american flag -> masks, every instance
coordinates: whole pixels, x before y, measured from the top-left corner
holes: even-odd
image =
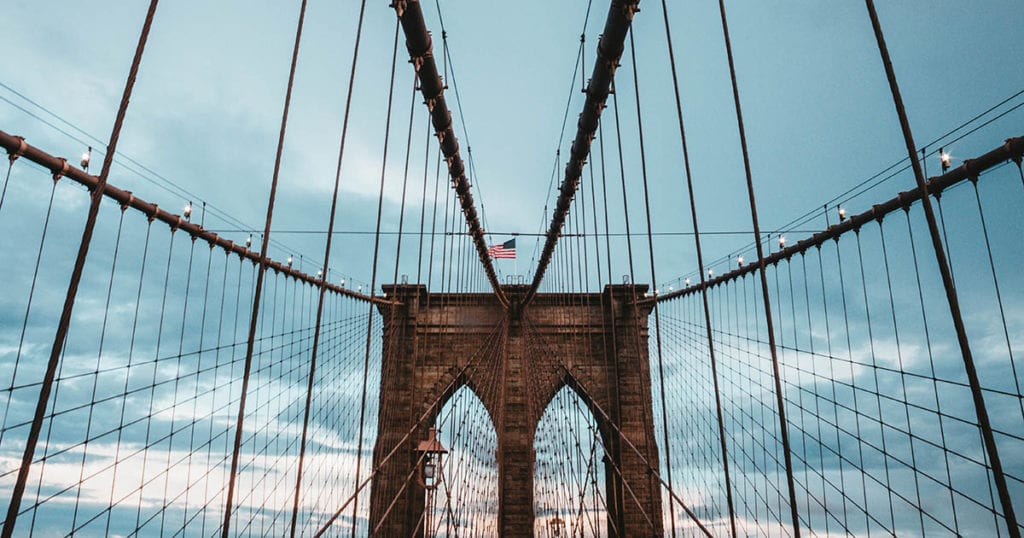
[[[515,241],[514,237],[513,239],[505,242],[499,245],[491,245],[488,249],[488,253],[492,259],[516,259]]]

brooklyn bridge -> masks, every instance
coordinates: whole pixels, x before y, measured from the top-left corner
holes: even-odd
[[[1022,536],[1024,491],[1024,286],[1021,208],[1024,204],[1024,12],[1011,3],[816,3],[682,2],[626,0],[499,3],[456,1],[149,2],[107,6],[67,1],[14,3],[0,8],[0,145],[8,156],[0,197],[0,497],[6,505],[0,538],[19,536],[856,536]]]

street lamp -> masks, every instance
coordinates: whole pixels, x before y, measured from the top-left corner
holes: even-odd
[[[432,427],[428,431],[428,438],[420,441],[416,449],[418,456],[419,466],[418,481],[421,487],[425,488],[426,498],[425,535],[429,536],[432,528],[431,523],[432,502],[433,493],[442,479],[442,456],[448,452],[436,438],[437,430]]]
[[[419,480],[420,485],[429,491],[435,489],[440,481],[441,471],[441,457],[448,452],[436,438],[437,430],[433,427],[428,430],[428,438],[419,442],[415,452],[422,454],[420,459]]]
[[[556,538],[560,538],[564,536],[563,531],[565,527],[565,521],[557,516],[548,520],[548,533],[550,537]]]

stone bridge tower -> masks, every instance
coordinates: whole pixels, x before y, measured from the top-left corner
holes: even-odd
[[[518,306],[526,286],[509,286],[504,289],[512,304],[505,310],[493,294],[428,294],[422,285],[391,285],[383,289],[402,306],[383,309],[384,334],[378,434],[374,455],[375,469],[394,447],[400,447],[381,469],[372,484],[370,522],[373,529],[387,512],[379,536],[411,537],[424,509],[424,490],[414,482],[401,491],[417,460],[414,450],[449,397],[462,385],[474,390],[491,416],[497,435],[498,497],[498,526],[502,537],[533,537],[534,524],[534,431],[550,400],[566,384],[578,393],[596,418],[608,455],[604,460],[609,518],[608,535],[637,537],[662,534],[661,495],[657,477],[648,472],[648,466],[658,469],[658,450],[653,432],[651,388],[647,346],[649,305],[638,301],[648,288],[644,285],[611,285],[599,294],[539,294],[525,309]],[[423,415],[427,417],[410,437],[405,436]],[[621,442],[620,430],[637,450]],[[492,349],[484,359],[480,350]],[[478,387],[497,387],[482,392]]]

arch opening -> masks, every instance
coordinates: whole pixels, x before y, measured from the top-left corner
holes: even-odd
[[[537,425],[534,438],[535,463],[534,470],[534,535],[543,537],[556,536],[609,536],[608,480],[606,466],[608,450],[598,421],[590,409],[585,399],[572,388],[571,380],[567,380],[549,401]]]
[[[488,410],[470,385],[462,383],[447,399],[434,419],[434,426],[437,430],[437,438],[448,452],[443,457],[440,479],[436,488],[424,497],[423,527],[428,528],[427,536],[495,536],[498,532],[498,500],[497,433]]]

